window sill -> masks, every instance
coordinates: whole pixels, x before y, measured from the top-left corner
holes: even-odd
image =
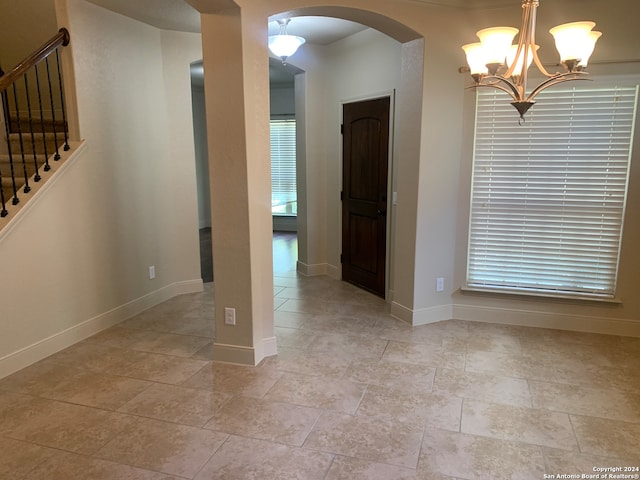
[[[516,290],[496,288],[484,288],[465,285],[460,288],[462,294],[480,295],[495,296],[495,295],[504,296],[530,298],[552,300],[567,300],[579,302],[591,302],[615,305],[622,305],[622,300],[618,298],[585,294],[577,294],[573,295],[569,294],[555,293],[551,291],[547,292],[533,292],[520,290]]]

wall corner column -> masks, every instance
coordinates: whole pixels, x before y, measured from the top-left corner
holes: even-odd
[[[272,230],[270,190],[268,63],[266,48],[256,36],[258,19],[252,20],[240,8],[234,7],[210,13],[201,12],[204,74],[210,175],[215,302],[215,329],[214,360],[237,364],[256,365],[266,357],[277,353],[273,324],[273,285]],[[236,325],[225,325],[225,308],[235,308]],[[266,31],[266,18],[263,27]]]

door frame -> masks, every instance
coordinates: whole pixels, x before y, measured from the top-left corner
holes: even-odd
[[[384,299],[388,303],[393,300],[390,286],[391,275],[393,244],[394,237],[392,233],[392,228],[396,199],[393,192],[395,165],[394,147],[395,143],[395,115],[396,89],[391,89],[369,94],[341,99],[339,105],[339,125],[343,125],[343,115],[344,105],[364,101],[388,97],[390,101],[389,106],[389,133],[387,181],[387,196],[388,202],[386,220],[385,285]],[[342,208],[338,208],[337,244],[339,248],[337,260],[339,279],[342,279],[342,263],[339,258],[342,253]],[[344,165],[343,152],[343,136],[340,132],[340,128],[337,128],[339,140],[339,154],[338,177],[339,193],[343,188],[343,169]]]

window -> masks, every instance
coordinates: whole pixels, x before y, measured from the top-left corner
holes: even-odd
[[[271,120],[270,124],[271,146],[272,192],[272,214],[293,216],[297,215],[296,165],[296,122],[293,118],[285,120]]]
[[[613,298],[615,291],[638,87],[602,87],[589,84],[580,88],[547,90],[537,95],[538,102],[528,113],[527,123],[519,127],[517,114],[500,91],[478,90],[468,255],[467,286],[472,289],[524,292],[528,293]]]

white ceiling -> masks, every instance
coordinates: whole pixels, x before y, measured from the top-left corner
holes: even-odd
[[[87,0],[92,3],[115,12],[138,20],[162,29],[200,33],[200,14],[184,0]],[[329,44],[358,32],[366,27],[349,21],[326,17],[297,17],[292,19],[288,27],[288,34],[304,36],[308,43],[323,45]],[[518,0],[408,0],[414,2],[470,9],[509,5],[518,6]],[[269,22],[269,34],[275,34],[279,31],[277,22]]]
[[[199,33],[200,29],[200,14],[183,0],[87,0],[104,8],[165,30],[173,30]],[[287,28],[287,33],[304,37],[309,44],[327,45],[366,29],[364,25],[341,19],[326,17],[316,17],[309,16],[292,18]],[[284,65],[278,60],[272,59],[269,70],[269,74],[272,85],[291,85],[296,72]],[[203,82],[203,69],[201,63],[194,63],[191,68],[193,85],[202,86]],[[276,35],[279,31],[279,25],[275,20],[268,23],[268,35]]]
[[[161,29],[198,33],[200,32],[200,14],[184,0],[88,0],[89,2],[122,15],[138,20]],[[292,17],[287,29],[288,34],[303,36],[309,44],[327,45],[357,33],[367,28],[361,24],[337,18],[313,16]],[[519,0],[408,0],[413,2],[469,9],[484,8],[516,4]],[[270,79],[275,84],[284,84],[292,82],[294,72],[289,71],[276,61],[270,65]],[[202,65],[193,64],[192,78],[197,82],[202,82]],[[279,31],[279,26],[275,20],[268,23],[268,35],[276,35]]]
[[[133,18],[161,29],[200,33],[200,16],[198,12],[183,0],[88,0],[89,2],[120,14]]]
[[[200,33],[200,14],[192,7],[183,0],[87,0],[90,2],[104,8],[162,29]],[[289,34],[303,36],[310,44],[326,45],[356,33],[366,28],[365,26],[345,20],[326,17],[298,17],[293,19],[287,28]],[[269,35],[273,35],[279,32],[277,21],[273,21],[269,23]]]

